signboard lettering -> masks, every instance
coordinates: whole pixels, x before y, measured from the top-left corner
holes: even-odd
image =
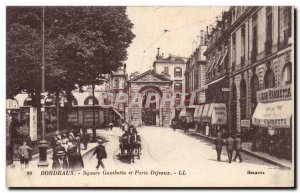
[[[285,86],[277,88],[271,88],[259,91],[257,91],[257,96],[258,102],[270,102],[286,100],[291,100],[292,98],[292,94],[291,87],[292,86],[288,85],[286,86]]]

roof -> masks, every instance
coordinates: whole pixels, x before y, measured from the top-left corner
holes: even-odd
[[[127,81],[130,82],[134,82],[140,80],[138,79],[142,79],[142,78],[147,76],[148,75],[152,75],[152,76],[157,78],[162,81],[168,82],[172,82],[172,80],[171,80],[165,76],[163,75],[161,75],[157,73],[153,70],[149,70],[141,74],[136,76],[133,78]]]

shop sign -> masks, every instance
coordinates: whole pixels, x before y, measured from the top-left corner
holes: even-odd
[[[85,111],[84,114],[84,125],[88,126],[93,124],[93,112],[91,111]],[[95,112],[94,121],[95,119],[95,124],[99,122],[98,118],[99,116],[98,112]]]
[[[258,102],[271,102],[287,100],[291,100],[292,98],[292,94],[291,85],[289,85],[285,86],[276,88],[271,88],[260,91],[257,91],[257,98]]]
[[[245,127],[250,128],[250,120],[241,120],[241,127]]]
[[[230,90],[230,88],[222,88],[222,91],[225,92],[229,92]]]
[[[29,127],[30,125],[29,131],[30,137],[32,141],[36,141],[37,139],[37,108],[31,107],[30,108],[30,113],[29,120],[30,118]]]
[[[211,124],[222,125],[226,125],[227,123],[227,114],[226,105],[221,103],[218,103],[214,104],[213,102],[212,117]]]
[[[77,112],[73,112],[70,114],[68,114],[68,122],[73,123],[78,123],[78,113]]]

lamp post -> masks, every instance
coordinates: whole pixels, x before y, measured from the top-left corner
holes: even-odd
[[[49,164],[47,160],[47,149],[48,145],[46,140],[45,139],[45,106],[43,98],[41,98],[41,106],[42,104],[41,111],[42,127],[42,131],[41,140],[39,143],[39,158],[38,167],[47,167]],[[44,22],[45,9],[43,5],[42,8],[42,31],[42,55],[41,74],[41,93],[45,93],[45,68],[44,47],[44,33],[45,29]]]

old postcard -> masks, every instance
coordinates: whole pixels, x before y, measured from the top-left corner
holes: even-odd
[[[294,105],[295,70],[294,41],[294,7],[288,6],[171,7],[74,6],[6,6],[6,178],[8,187],[202,187],[295,187],[294,137],[295,128]]]

